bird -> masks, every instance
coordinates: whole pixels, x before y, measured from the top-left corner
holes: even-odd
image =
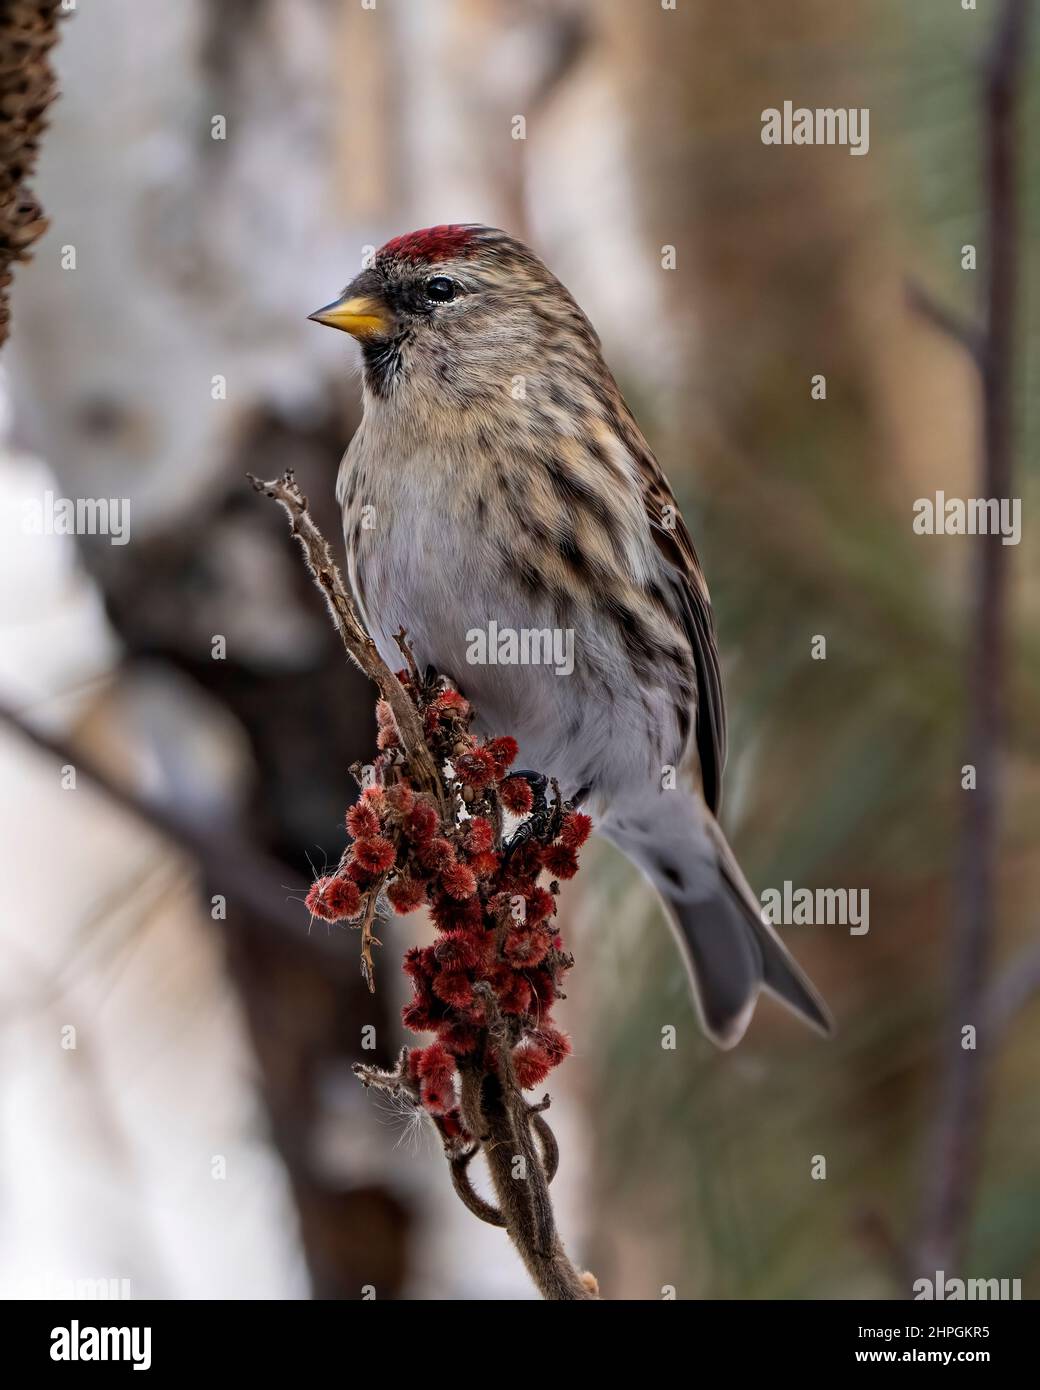
[[[404,629],[419,669],[431,668],[454,683],[476,709],[478,731],[515,737],[521,766],[552,774],[565,798],[592,816],[597,830],[635,864],[657,890],[683,956],[703,1032],[722,1049],[741,1040],[763,989],[825,1036],[833,1030],[826,1005],[767,920],[718,822],[728,732],[715,624],[704,572],[670,486],[606,364],[596,330],[570,293],[531,250],[505,231],[475,223],[438,225],[395,237],[375,252],[337,298],[308,317],[351,335],[361,347],[363,412],[340,466],[335,493],[342,511],[349,583],[366,628],[392,669],[401,663],[395,635]]]

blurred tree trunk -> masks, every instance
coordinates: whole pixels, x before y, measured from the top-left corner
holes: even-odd
[[[178,775],[178,690],[189,681],[200,727],[230,719],[251,754],[252,774],[230,813],[240,834],[287,865],[285,885],[309,881],[313,855],[339,856],[352,761],[369,756],[374,736],[373,693],[346,664],[281,525],[249,490],[243,474],[296,468],[331,536],[339,531],[333,488],[338,461],[356,422],[343,346],[323,341],[305,315],[346,279],[360,256],[360,235],[331,214],[340,134],[327,118],[350,56],[323,0],[146,7],[112,0],[69,23],[61,55],[63,102],[44,149],[39,182],[54,225],[16,291],[17,350],[12,362],[22,435],[53,465],[63,493],[125,496],[131,502],[132,542],[113,548],[102,536],[79,539],[124,651],[122,681],[150,676],[150,755],[173,774],[165,790],[188,816],[216,766]],[[343,1119],[328,1111],[333,1079],[361,1054],[362,1027],[373,1025],[381,1057],[391,1059],[397,1023],[388,996],[370,997],[361,980],[351,936],[342,933],[339,953],[311,940],[302,903],[296,942],[236,904],[230,894],[225,932],[229,967],[253,1035],[272,1131],[291,1178],[315,1294],[356,1299],[365,1283],[392,1298],[405,1286],[411,1221],[401,1200],[327,1140]],[[58,270],[60,246],[74,251],[74,269]],[[217,875],[204,886],[205,897],[227,891]],[[56,9],[12,3],[4,11]],[[213,659],[218,635],[227,652]]]

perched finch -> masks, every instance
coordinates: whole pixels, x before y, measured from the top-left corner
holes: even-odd
[[[483,732],[512,734],[521,746],[518,765],[555,775],[565,797],[583,805],[601,831],[641,869],[660,893],[685,958],[704,1030],[723,1048],[743,1035],[762,987],[823,1032],[830,1031],[829,1014],[811,984],[770,928],[717,822],[726,747],[726,724],[713,617],[704,576],[673,494],[602,357],[598,335],[567,290],[526,247],[497,229],[447,224],[388,241],[337,300],[310,317],[354,335],[363,353],[364,416],[342,462],[336,495],[342,507],[350,583],[367,627],[390,666],[401,665],[394,634],[405,628],[417,662],[451,678],[474,705]],[[504,656],[495,643],[506,633],[526,633],[572,634],[574,662]]]

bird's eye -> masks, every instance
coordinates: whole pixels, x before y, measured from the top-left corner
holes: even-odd
[[[457,289],[456,283],[447,276],[436,276],[426,281],[425,290],[428,299],[435,302],[449,302],[455,298]]]

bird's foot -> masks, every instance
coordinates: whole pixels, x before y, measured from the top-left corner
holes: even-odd
[[[505,846],[505,853],[507,858],[518,848],[533,838],[543,838],[551,823],[555,810],[548,802],[546,793],[549,787],[549,781],[543,774],[530,770],[519,770],[510,773],[510,777],[524,780],[531,788],[533,801],[532,809]]]

